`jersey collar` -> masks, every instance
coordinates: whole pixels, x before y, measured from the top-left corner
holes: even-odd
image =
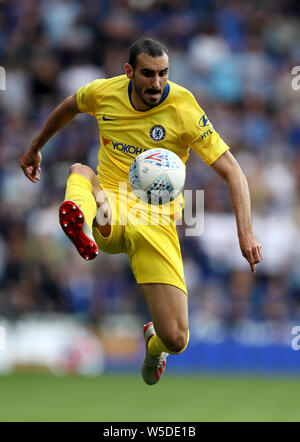
[[[157,107],[160,104],[166,99],[168,95],[170,90],[170,86],[169,83],[167,83],[163,94],[159,103],[155,106],[153,107]],[[132,85],[132,80],[130,80],[128,87],[128,94],[130,102],[132,106],[135,110],[137,110],[134,106],[132,100],[131,101]],[[146,112],[151,110],[152,108],[149,109],[145,111],[141,111],[143,112]]]

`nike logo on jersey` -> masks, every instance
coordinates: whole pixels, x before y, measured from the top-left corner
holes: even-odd
[[[114,119],[105,117],[105,115],[103,115],[102,119],[103,117],[103,121],[114,121],[119,119],[112,118]]]

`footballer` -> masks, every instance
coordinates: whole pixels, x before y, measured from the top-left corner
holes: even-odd
[[[169,68],[169,52],[164,44],[151,38],[140,38],[130,47],[128,61],[125,65],[125,74],[107,79],[97,79],[82,87],[73,95],[68,97],[53,110],[41,130],[19,162],[27,178],[36,184],[40,180],[41,150],[48,140],[79,113],[88,113],[97,119],[100,139],[97,174],[87,165],[76,163],[71,166],[66,188],[65,199],[59,207],[59,217],[62,228],[85,260],[96,258],[99,250],[110,254],[126,253],[135,278],[145,299],[152,321],[144,326],[145,356],[142,366],[142,375],[146,384],[151,385],[158,382],[165,369],[167,354],[178,355],[186,349],[189,340],[188,319],[188,297],[178,236],[176,230],[176,219],[180,216],[182,207],[178,197],[168,207],[168,214],[163,204],[157,208],[161,222],[153,224],[145,222],[137,223],[131,209],[133,202],[126,198],[129,169],[134,159],[145,150],[159,147],[174,151],[185,164],[191,148],[201,157],[203,161],[225,180],[228,186],[236,219],[239,244],[243,255],[249,263],[251,271],[255,272],[256,266],[262,259],[261,247],[252,230],[250,197],[247,181],[237,162],[226,144],[215,130],[202,109],[188,90],[168,80]],[[149,215],[141,203],[140,217],[146,219]],[[169,223],[162,222],[167,215]]]

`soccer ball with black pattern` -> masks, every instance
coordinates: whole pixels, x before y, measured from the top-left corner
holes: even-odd
[[[130,168],[129,175],[129,182],[131,189],[136,196],[144,202],[152,204],[163,204],[168,203],[177,197],[183,191],[185,180],[185,166],[179,157],[172,151],[162,148],[155,148],[147,150],[138,156],[133,162]]]

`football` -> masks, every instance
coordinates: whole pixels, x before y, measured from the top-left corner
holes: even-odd
[[[185,166],[179,157],[172,151],[162,148],[155,148],[147,150],[135,158],[130,168],[129,175],[129,183],[132,191],[138,198],[147,203],[156,204],[163,204],[168,203],[178,196],[182,191],[184,187],[186,171]]]

